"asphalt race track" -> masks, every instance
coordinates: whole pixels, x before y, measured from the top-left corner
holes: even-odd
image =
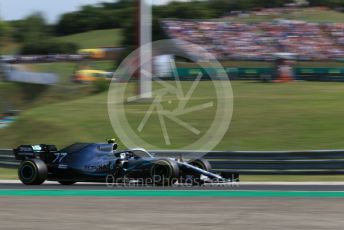
[[[342,229],[344,225],[343,213],[344,207],[344,183],[243,183],[224,186],[192,187],[134,187],[122,186],[108,187],[104,184],[82,183],[70,186],[63,186],[53,182],[49,182],[40,186],[25,186],[16,181],[0,181],[0,229],[86,229],[179,229],[236,229],[240,230],[255,229],[273,230],[308,229]]]
[[[343,215],[344,204],[343,199],[310,198],[306,199],[296,198],[234,198],[234,199],[219,197],[210,198],[170,197],[55,197],[0,197],[0,223],[1,229],[33,229],[37,230],[56,229],[81,229],[85,230],[102,229],[179,229],[197,230],[202,229],[217,229],[246,230],[250,229],[261,230],[285,230],[295,229],[302,230],[307,229],[311,230],[320,229],[342,229],[344,224]]]

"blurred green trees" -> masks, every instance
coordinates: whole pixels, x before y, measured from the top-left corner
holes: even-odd
[[[10,36],[11,32],[11,27],[7,22],[3,21],[0,20],[0,49],[3,45],[5,40]],[[1,51],[0,55],[2,53]]]
[[[79,47],[73,43],[62,42],[57,40],[53,38],[54,34],[54,27],[48,24],[45,19],[41,13],[37,12],[30,15],[23,19],[10,22],[12,28],[11,35],[13,40],[18,43],[22,44],[20,51],[21,54],[54,54],[75,53]]]
[[[17,42],[21,43],[28,42],[37,41],[38,37],[40,39],[45,38],[48,36],[49,30],[49,26],[48,26],[46,21],[41,13],[37,12],[30,15],[23,19],[10,22],[13,28],[12,34],[12,38]]]

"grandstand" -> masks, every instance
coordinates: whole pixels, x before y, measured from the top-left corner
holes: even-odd
[[[340,60],[344,59],[344,23],[313,23],[297,20],[275,20],[271,22],[246,23],[222,21],[179,20],[167,19],[162,21],[162,25],[167,35],[171,38],[184,40],[204,47],[218,59],[223,60],[231,59],[248,60],[269,60],[273,59],[275,53],[284,52],[294,53],[297,60]],[[192,47],[181,46],[187,52],[192,53]]]

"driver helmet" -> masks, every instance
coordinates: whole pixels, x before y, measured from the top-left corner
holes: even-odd
[[[120,156],[121,159],[125,159],[127,155],[127,153],[123,152],[125,153],[121,153]]]

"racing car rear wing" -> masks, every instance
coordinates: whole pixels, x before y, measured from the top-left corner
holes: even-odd
[[[57,152],[57,149],[55,145],[48,145],[43,144],[39,145],[22,145],[17,148],[13,149],[13,153],[14,153],[16,160],[22,160],[34,158],[40,158],[44,161],[48,161],[55,155],[53,154]]]

